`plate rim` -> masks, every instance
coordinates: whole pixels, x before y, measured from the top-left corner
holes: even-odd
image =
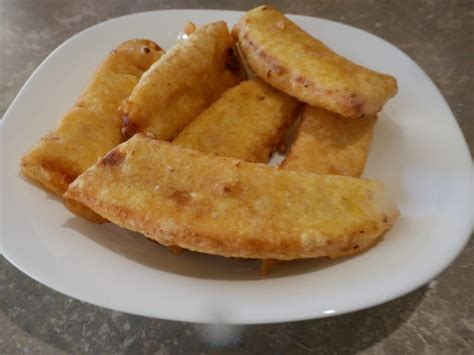
[[[459,255],[469,241],[472,230],[472,222],[467,221],[463,241],[453,253],[451,258],[447,258],[444,263],[438,263],[430,275],[425,276],[423,282],[417,281],[408,287],[401,287],[398,293],[394,293],[389,297],[378,302],[368,301],[347,307],[343,310],[326,314],[314,314],[310,311],[305,315],[274,317],[267,321],[251,321],[244,324],[262,324],[320,318],[349,313],[357,310],[361,310],[388,302],[411,292],[421,287],[444,271]],[[147,14],[171,12],[180,12],[184,13],[197,12],[205,13],[213,11],[222,13],[243,14],[243,11],[210,9],[166,9],[134,13],[109,19],[84,29],[65,40],[52,51],[35,69],[22,86],[8,107],[0,121],[0,130],[2,137],[5,132],[5,122],[12,120],[10,112],[22,95],[22,93],[43,66],[66,45],[78,37],[99,27],[106,26],[112,22]],[[346,27],[352,31],[359,31],[376,39],[396,50],[414,64],[422,73],[442,99],[441,102],[450,114],[454,124],[462,141],[462,145],[467,157],[472,161],[471,155],[464,135],[452,111],[442,93],[433,81],[417,63],[403,51],[383,38],[359,28],[339,22],[317,17],[293,14],[287,14],[295,18],[304,18],[310,21],[315,20],[325,21]],[[21,265],[21,261],[15,259],[15,256],[4,252],[1,242],[5,237],[2,226],[0,237],[0,253],[15,267],[39,283],[70,297],[111,310],[115,309],[101,303],[81,298],[68,292],[62,288],[46,283],[32,270],[26,270]],[[168,317],[160,316],[159,319],[165,319],[183,321],[191,321],[197,323],[206,323],[195,319],[191,320],[186,317]],[[127,310],[119,310],[123,312],[130,313],[147,317],[151,316],[142,312],[131,312]],[[472,169],[468,177],[472,181],[473,174]],[[471,200],[469,206],[471,212],[473,204]],[[243,324],[239,322],[237,323],[229,322],[229,324]],[[473,184],[469,186],[474,192]],[[2,159],[5,149],[2,149]],[[6,186],[2,183],[2,189]],[[472,196],[472,193],[467,195]]]

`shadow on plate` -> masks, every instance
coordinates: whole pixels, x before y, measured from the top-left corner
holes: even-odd
[[[179,256],[174,255],[165,247],[148,239],[140,234],[123,229],[110,223],[102,225],[93,224],[79,217],[74,216],[66,221],[64,227],[73,229],[97,244],[127,259],[145,266],[162,271],[194,278],[220,280],[239,280],[244,281],[261,279],[259,268],[261,263],[257,260],[241,261],[236,261],[232,259],[189,251],[185,251]],[[264,278],[280,278],[318,271],[336,264],[345,262],[351,258],[345,258],[337,260],[330,260],[323,258],[318,259],[296,260],[283,263]]]

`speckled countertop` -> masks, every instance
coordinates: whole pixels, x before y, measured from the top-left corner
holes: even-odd
[[[233,344],[215,346],[203,340],[203,328],[193,324],[149,319],[103,309],[77,301],[42,286],[20,272],[0,256],[0,354],[26,353],[45,354],[84,353],[225,354],[301,354],[310,353],[333,354],[350,353],[378,354],[470,354],[474,351],[474,243],[473,238],[451,267],[429,284],[399,299],[374,308],[328,319],[241,328]],[[272,2],[284,12],[316,16],[349,24],[371,32],[391,42],[409,54],[432,78],[445,96],[463,131],[472,153],[474,148],[473,96],[474,4],[473,0],[457,1],[375,1],[292,1],[281,0]],[[0,0],[0,117],[20,88],[38,64],[56,47],[70,36],[92,25],[110,18],[136,12],[160,9],[181,8],[250,9],[259,3],[251,1],[183,0],[137,1]]]

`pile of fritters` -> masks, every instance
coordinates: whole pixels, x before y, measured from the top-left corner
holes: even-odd
[[[382,183],[361,179],[371,142],[377,113],[397,90],[394,77],[372,71],[339,56],[270,6],[260,6],[246,13],[229,33],[226,22],[217,22],[197,27],[187,24],[188,39],[179,41],[167,53],[151,40],[133,40],[122,43],[107,56],[74,106],[63,118],[56,129],[48,134],[21,159],[22,173],[56,195],[64,196],[66,206],[75,213],[93,222],[110,222],[140,233],[170,248],[176,253],[183,249],[229,257],[263,260],[262,271],[266,272],[279,261],[326,256],[332,258],[354,254],[368,248],[393,224],[399,213]],[[294,124],[298,124],[296,136],[279,168],[265,165],[287,131]],[[255,75],[255,79],[247,79],[244,61]]]

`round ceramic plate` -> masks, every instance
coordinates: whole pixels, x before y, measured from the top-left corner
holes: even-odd
[[[321,19],[301,16],[290,16],[296,23],[339,53],[364,66],[394,75],[398,81],[400,93],[385,106],[378,122],[365,176],[382,181],[391,188],[402,213],[400,219],[375,247],[357,256],[335,261],[320,259],[286,263],[267,278],[260,278],[257,262],[239,263],[225,258],[189,253],[176,257],[166,249],[138,235],[109,224],[95,225],[75,216],[65,209],[59,199],[25,180],[19,173],[19,158],[49,130],[53,128],[81,92],[94,69],[106,54],[120,42],[133,38],[151,38],[165,48],[171,48],[187,19],[199,24],[224,19],[231,27],[240,16],[241,12],[221,11],[173,10],[136,14],[104,22],[74,36],[49,55],[22,88],[1,122],[2,146],[1,246],[5,257],[22,271],[43,284],[72,297],[104,307],[146,316],[194,322],[259,323],[297,320],[335,315],[368,307],[396,298],[426,283],[448,266],[463,248],[471,231],[470,196],[471,161],[466,144],[456,121],[442,96],[424,72],[408,57],[394,46],[371,34],[349,26]]]

